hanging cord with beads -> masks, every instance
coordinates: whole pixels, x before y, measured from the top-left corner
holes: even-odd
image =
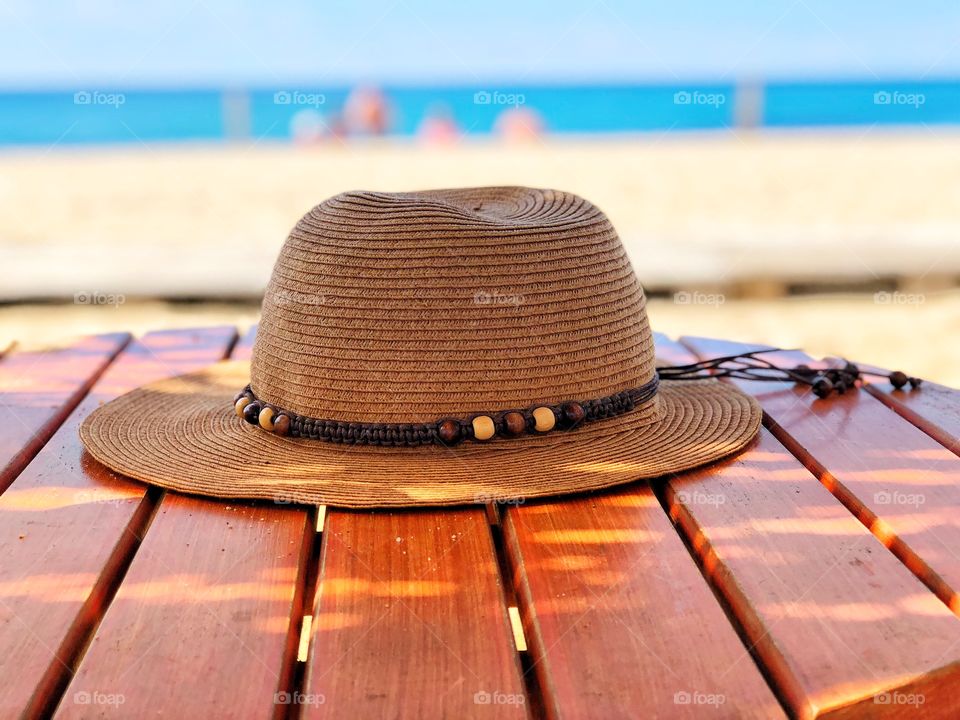
[[[898,390],[909,384],[914,389],[921,385],[921,379],[908,376],[900,371],[885,373],[861,369],[854,363],[845,360],[843,367],[814,369],[802,363],[791,368],[777,366],[759,355],[774,352],[785,352],[777,347],[718,357],[683,365],[666,366],[656,369],[660,378],[668,381],[726,377],[758,381],[789,382],[810,386],[817,397],[826,398],[834,392],[841,394],[856,386],[856,382],[866,376],[885,378]]]

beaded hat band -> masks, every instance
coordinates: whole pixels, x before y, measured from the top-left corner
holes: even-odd
[[[234,411],[248,423],[278,435],[348,444],[414,447],[429,444],[438,444],[450,447],[464,441],[486,442],[496,437],[519,437],[526,434],[540,434],[558,430],[571,430],[583,424],[614,417],[631,411],[655,396],[660,379],[656,376],[640,387],[600,398],[583,401],[573,401],[552,405],[538,405],[519,410],[474,414],[468,418],[442,418],[433,423],[367,423],[317,419],[298,415],[258,399],[248,384],[234,399]]]

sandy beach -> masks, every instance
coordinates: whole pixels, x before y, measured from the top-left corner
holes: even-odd
[[[537,143],[508,145],[482,139],[444,147],[425,147],[411,140],[337,143],[306,148],[271,144],[184,146],[143,145],[5,151],[0,157],[0,229],[5,279],[0,288],[0,300],[54,299],[67,305],[7,305],[0,309],[0,339],[50,340],[60,335],[107,329],[254,321],[258,299],[285,234],[305,210],[331,194],[354,188],[393,190],[488,184],[555,186],[582,194],[604,209],[619,230],[643,284],[656,297],[650,311],[657,329],[672,334],[721,335],[845,354],[960,385],[960,298],[952,289],[960,272],[960,134],[934,128],[895,133],[864,128],[834,133],[733,133],[551,138]],[[137,303],[135,297],[242,299],[241,305]],[[830,294],[763,300],[757,294],[778,294],[786,287],[810,288]],[[860,293],[844,297],[835,291],[851,287]],[[110,297],[124,297],[123,306],[111,308]],[[103,305],[90,304],[90,296],[106,298]]]
[[[327,196],[351,188],[394,190],[492,184],[553,186],[580,193],[604,209],[616,225],[647,288],[723,284],[781,275],[797,281],[817,282],[960,274],[960,253],[956,239],[960,223],[960,135],[934,129],[898,134],[860,129],[830,134],[792,133],[684,134],[554,139],[532,144],[507,145],[480,140],[449,147],[424,147],[409,140],[338,143],[306,148],[261,144],[213,147],[145,146],[7,152],[0,156],[0,226],[8,274],[0,293],[2,299],[77,292],[79,279],[101,284],[100,291],[175,295],[256,293],[266,279],[276,249],[301,213]]]

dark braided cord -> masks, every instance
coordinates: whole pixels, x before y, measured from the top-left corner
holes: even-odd
[[[255,403],[257,412],[269,407],[277,418],[282,415],[289,418],[288,437],[303,438],[343,444],[374,445],[389,447],[414,447],[430,444],[446,444],[439,434],[439,421],[432,423],[377,423],[351,422],[313,418],[296,414],[260,400],[248,384],[237,398],[246,398],[249,404]],[[459,440],[475,440],[472,418],[482,415],[490,417],[498,429],[504,428],[504,416],[512,412],[519,412],[523,416],[526,432],[536,432],[533,412],[539,408],[549,408],[556,420],[556,428],[569,430],[586,422],[592,422],[622,415],[654,397],[660,381],[655,374],[652,379],[638,388],[627,390],[605,397],[579,402],[574,401],[551,405],[535,405],[521,411],[503,411],[475,414],[468,419],[453,420],[458,424]],[[582,408],[583,420],[569,421],[570,406]]]

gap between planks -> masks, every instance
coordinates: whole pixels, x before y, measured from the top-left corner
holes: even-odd
[[[533,614],[523,605],[525,597],[521,591],[522,586],[518,568],[514,565],[511,555],[507,550],[502,521],[503,513],[511,510],[501,510],[498,503],[487,503],[485,507],[499,572],[504,600],[506,604],[516,652],[520,661],[522,683],[528,702],[529,716],[534,718],[547,717],[547,703],[529,646],[524,618],[532,618]]]
[[[510,565],[503,547],[502,536],[501,511],[497,503],[489,502],[484,505],[486,515],[490,525],[498,560],[508,613],[514,640],[515,647],[518,653],[528,653],[528,647],[517,600],[518,595],[512,583],[509,571]]]
[[[141,500],[138,507],[110,555],[90,593],[57,650],[53,661],[41,679],[23,715],[24,718],[41,718],[50,717],[59,705],[107,611],[117,593],[156,514],[164,491],[155,487],[150,487]]]
[[[301,697],[305,690],[306,672],[310,654],[314,615],[304,613],[313,608],[318,588],[319,568],[326,514],[326,505],[319,505],[309,511],[317,515],[306,528],[314,531],[306,533],[302,544],[294,602],[292,608],[288,637],[288,646],[283,663],[284,670],[277,688],[277,697]],[[299,716],[299,710],[296,704],[275,703],[273,720],[296,720]]]
[[[757,651],[760,642],[752,640],[745,624],[738,615],[730,598],[725,594],[718,581],[717,573],[710,568],[717,560],[712,550],[706,554],[699,552],[695,546],[696,534],[689,532],[689,528],[685,528],[680,515],[671,511],[667,491],[667,484],[663,483],[655,488],[651,488],[661,508],[668,518],[670,522],[734,631],[765,682],[785,713],[791,716],[791,703],[776,675]]]
[[[822,483],[852,515],[958,617],[960,617],[960,595],[952,584],[928,562],[910,540],[904,539],[897,530],[895,519],[887,520],[871,508],[867,498],[842,480],[843,471],[834,472],[824,465],[819,456],[764,408],[763,424],[788,451]],[[956,454],[955,444],[931,431],[931,425],[918,415],[899,411],[888,398],[880,397],[883,393],[865,382],[858,392],[863,392],[893,416],[901,418],[909,428],[914,429]],[[800,356],[800,361],[828,366],[843,362],[836,358],[816,359],[801,351],[790,351]],[[681,343],[697,356],[696,348],[691,345],[692,339],[681,339]]]
[[[753,629],[753,641],[758,651],[757,660],[771,687],[779,691],[778,695],[795,716],[806,717],[818,716],[822,713],[842,715],[866,711],[864,704],[870,705],[870,692],[859,695],[836,695],[825,690],[834,686],[825,684],[822,677],[818,678],[816,671],[811,672],[811,655],[803,649],[814,637],[801,640],[787,632],[780,638],[781,642],[769,642],[773,636],[766,628],[771,616],[756,602],[761,596],[772,602],[768,593],[750,570],[744,570],[745,562],[734,555],[724,558],[724,552],[730,552],[728,538],[719,535],[720,545],[715,546],[717,528],[722,516],[707,509],[697,509],[694,501],[693,510],[672,481],[658,496],[673,520],[679,522],[690,548],[695,548],[694,557],[700,559],[701,570],[716,590],[729,594],[728,602],[722,604],[741,620],[734,627]],[[943,640],[937,651],[944,651],[944,663],[948,666],[952,665],[946,654],[952,646],[949,631],[955,620],[946,610],[940,611],[932,596],[928,596],[931,603],[919,628],[908,620],[884,621],[874,633],[874,626],[856,636],[869,645],[871,639],[882,647],[891,645],[904,651],[903,657],[912,659],[902,661],[896,651],[886,656],[886,665],[881,665],[884,655],[875,645],[869,655],[874,663],[871,667],[885,667],[893,677],[916,671],[929,698],[931,692],[936,695],[942,685],[934,677],[947,671],[936,665],[932,671],[919,654],[906,651],[912,646],[905,638],[914,636],[912,631],[916,629],[918,646],[924,642],[924,629],[928,642],[931,637],[942,636]],[[893,604],[902,595],[912,598],[919,592],[923,595],[916,575],[893,560],[893,555],[876,555],[872,565],[869,556],[864,556],[866,564],[857,557],[857,565],[861,568],[873,568],[868,577],[858,576],[878,593],[889,592]],[[765,459],[765,464],[772,462],[775,444],[797,468],[810,472],[817,490],[832,502],[839,499],[833,489],[804,459],[796,450],[801,447],[798,441],[795,448],[784,440],[793,438],[788,434],[781,436],[771,432],[774,421],[769,414],[765,414],[758,451]],[[696,339],[693,344],[685,341],[682,347],[687,352],[693,352],[697,358],[705,358],[733,352],[732,348],[716,348],[709,345],[715,340]],[[847,515],[841,513],[843,521],[849,527],[862,531],[859,525],[866,526],[863,536],[869,538],[877,534],[854,513]],[[740,480],[735,469],[741,463],[749,463],[751,450],[740,459],[733,459],[728,468],[728,476]],[[838,640],[841,647],[850,650],[850,637],[841,631],[829,634],[827,641]],[[795,492],[806,498],[795,509],[819,507],[821,500],[811,505],[807,500],[818,500],[811,487],[809,493]],[[794,518],[789,508],[794,507],[792,494],[780,497],[785,501],[784,512],[790,518]],[[758,504],[762,504],[764,498],[776,497],[776,493],[770,495],[758,489],[759,495]],[[694,472],[693,481],[698,475],[709,481],[707,469]],[[722,492],[722,484],[707,483],[713,492]],[[775,404],[771,410],[777,416],[787,412]],[[871,590],[861,590],[860,602],[870,597]],[[805,546],[813,553],[819,552],[816,542]],[[850,511],[850,507],[842,502],[836,506],[837,510]],[[769,395],[777,398],[777,386],[770,385]],[[903,692],[908,686],[894,685],[889,689]],[[783,544],[772,543],[774,557]],[[826,520],[828,516],[818,512],[815,519]],[[825,628],[830,628],[828,616],[822,620]],[[857,546],[843,551],[844,557]],[[882,692],[882,684],[871,689]],[[747,384],[750,390],[756,392],[754,385]],[[840,603],[839,596],[829,595]],[[841,641],[841,636],[846,637],[847,645]],[[766,397],[765,391],[760,391],[760,397]],[[732,574],[732,568],[738,568],[737,574]],[[775,472],[769,479],[778,477]],[[789,479],[781,474],[784,481]],[[805,663],[807,671],[802,671]],[[844,593],[843,598],[851,597]]]
[[[312,613],[303,615],[301,619],[301,627],[297,655],[297,663],[306,663],[309,657],[310,641],[312,631],[313,617]],[[327,505],[318,505],[316,508],[315,532],[313,542],[317,543],[322,542],[322,538],[316,537],[322,535],[325,523]],[[311,597],[309,602],[305,602],[303,608],[311,608],[313,605],[313,597]]]
[[[527,708],[538,704],[538,692],[528,686],[524,653],[517,650],[511,613],[513,587],[498,550],[499,540],[480,507],[451,510],[423,508],[400,511],[341,511],[331,508],[324,529],[317,595],[312,618],[313,633],[306,672],[305,694],[320,693],[329,697],[323,712],[305,708],[306,714],[336,715],[335,703],[384,703],[402,696],[403,688],[420,687],[438,707],[458,708],[457,716],[473,708],[473,690],[495,690],[523,694]],[[385,678],[375,672],[355,681],[334,678],[329,668],[359,650],[364,660],[377,664],[384,650],[398,654],[397,663],[386,663]],[[374,620],[382,611],[387,613],[374,624],[372,635],[355,622],[340,630],[321,632],[331,620],[323,615],[331,611],[358,613],[355,620]],[[396,583],[418,582],[428,569],[432,574],[427,585],[449,586],[449,592],[424,592],[422,588],[411,595],[401,594],[396,602],[387,602],[394,596]],[[439,664],[421,672],[407,653],[420,646],[406,647],[410,638],[426,643],[419,652],[435,655]],[[395,553],[384,534],[388,530],[399,538],[413,532],[421,541],[416,551]],[[486,662],[477,668],[479,685],[466,692],[462,664],[471,669],[470,658],[481,658]],[[344,593],[344,577],[365,584],[368,574],[379,590],[374,593]],[[486,568],[475,589],[469,566],[462,561],[483,558]],[[412,677],[393,669],[407,662],[411,663]],[[422,630],[413,620],[423,612],[428,613]],[[370,696],[363,688],[373,681],[378,692]],[[456,683],[450,686],[436,684],[445,676]],[[448,542],[440,526],[454,532]],[[383,560],[374,569],[372,558]],[[443,641],[448,632],[452,648]],[[382,597],[369,604],[367,597]],[[356,705],[351,712],[362,714]]]

